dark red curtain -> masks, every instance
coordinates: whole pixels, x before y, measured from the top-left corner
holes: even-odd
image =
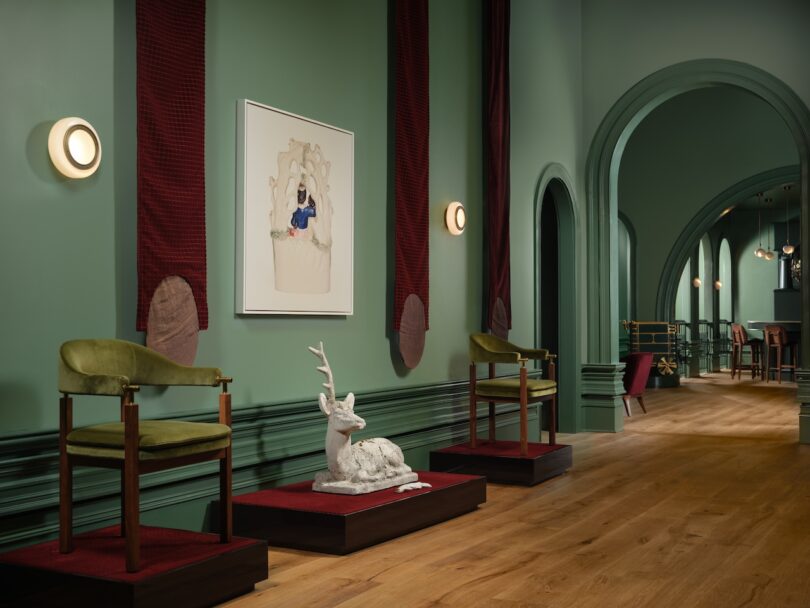
[[[195,300],[201,329],[207,328],[205,210],[204,122],[205,116],[205,0],[137,0],[136,12],[137,68],[137,107],[138,233],[137,238],[138,288],[137,330],[146,330],[150,302],[156,288],[164,278],[174,275],[182,277],[190,284]]]
[[[485,36],[484,63],[484,80],[486,91],[484,115],[485,176],[486,186],[487,222],[485,240],[488,246],[487,265],[487,328],[493,329],[493,316],[498,298],[502,301],[505,310],[508,327],[511,328],[510,251],[509,214],[510,190],[510,154],[509,40],[510,32],[510,0],[487,0],[485,4],[484,27]]]
[[[429,163],[429,89],[428,0],[396,0],[395,9],[395,185],[395,271],[394,330],[399,331],[405,301],[411,293],[417,295],[424,306],[426,328],[428,324],[429,272],[429,197],[428,193]]]

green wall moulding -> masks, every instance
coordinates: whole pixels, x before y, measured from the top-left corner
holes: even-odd
[[[326,467],[324,452],[326,421],[314,398],[233,409],[233,493],[238,494],[307,479]],[[357,393],[357,411],[366,420],[372,435],[391,438],[404,450],[407,462],[416,470],[427,469],[430,450],[465,441],[468,436],[468,381],[458,381],[430,385]],[[0,438],[0,546],[0,550],[53,538],[58,532],[58,432],[45,431],[31,435]],[[207,506],[218,496],[217,463],[196,464],[141,477],[141,510],[145,524],[206,530]],[[79,532],[117,523],[120,518],[120,477],[116,471],[77,466],[74,475],[75,529]],[[519,406],[502,409],[497,418],[498,436],[507,439],[517,439]],[[215,413],[172,415],[173,419],[200,422],[215,420]],[[536,441],[539,426],[536,408],[530,408],[530,440]],[[479,405],[479,419],[487,417],[487,404]],[[357,433],[357,441],[370,434]]]

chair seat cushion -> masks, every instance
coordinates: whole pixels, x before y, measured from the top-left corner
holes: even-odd
[[[481,380],[476,382],[476,394],[480,397],[490,397],[520,400],[520,380],[517,378],[500,378]],[[555,381],[546,379],[529,379],[527,382],[527,388],[528,398],[531,399],[555,394],[557,391],[557,384]]]
[[[139,450],[143,459],[168,458],[217,450],[230,445],[231,428],[226,425],[215,423],[203,423],[167,420],[141,420],[139,424]],[[124,438],[124,423],[119,422],[95,425],[77,429],[68,434],[68,453],[92,456],[117,458],[119,451],[123,458]]]

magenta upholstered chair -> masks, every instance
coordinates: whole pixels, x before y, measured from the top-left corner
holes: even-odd
[[[630,353],[622,359],[626,364],[624,379],[624,383],[625,393],[623,397],[626,414],[632,416],[630,405],[630,398],[635,396],[645,414],[646,410],[643,400],[643,395],[651,370],[651,366],[653,358],[653,353],[645,352]]]

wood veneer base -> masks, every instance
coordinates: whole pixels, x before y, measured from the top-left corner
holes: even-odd
[[[488,453],[485,449],[476,454],[474,450],[456,450],[457,446],[431,451],[430,456],[430,470],[435,471],[480,475],[486,476],[487,482],[532,486],[562,474],[572,466],[573,452],[571,445],[557,444],[553,450],[526,458]],[[485,448],[487,441],[480,444]],[[506,444],[518,442],[498,442]]]
[[[221,544],[216,551],[204,550],[201,559],[152,572],[129,574],[124,569],[123,539],[119,539],[119,553],[110,553],[112,545],[85,549],[82,537],[97,533],[75,536],[75,551],[63,559],[58,552],[57,540],[0,555],[0,585],[3,589],[0,606],[35,606],[39,608],[97,607],[138,608],[201,608],[217,604],[252,591],[255,584],[268,577],[268,557],[266,544],[258,540],[241,538],[228,545]],[[96,563],[99,559],[120,561],[120,572],[98,572],[83,562]],[[150,529],[144,527],[144,556],[148,566]],[[187,532],[188,542],[193,544],[195,537],[208,537],[212,535]],[[171,552],[164,551],[164,558],[172,560]]]
[[[486,480],[479,476],[458,475],[458,482],[413,493],[393,494],[393,489],[382,491],[392,493],[391,502],[343,513],[334,513],[319,511],[298,505],[288,508],[263,504],[249,504],[250,495],[236,496],[233,506],[234,534],[267,540],[269,545],[333,554],[344,555],[409,533],[473,511],[486,500]],[[420,473],[420,481],[430,482],[430,473]],[[280,492],[283,488],[260,491],[253,494]],[[333,495],[338,498],[347,499],[356,497]]]

